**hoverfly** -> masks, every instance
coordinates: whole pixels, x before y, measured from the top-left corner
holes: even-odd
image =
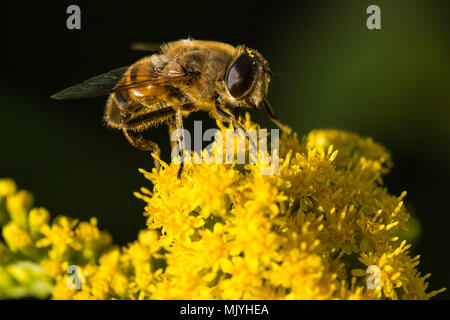
[[[170,131],[183,128],[183,118],[195,111],[206,111],[213,118],[232,123],[237,128],[242,128],[239,122],[239,113],[243,110],[265,108],[271,120],[284,131],[290,130],[279,122],[266,98],[268,87],[272,74],[268,63],[259,52],[242,45],[235,47],[221,42],[186,39],[172,42],[162,45],[159,52],[143,58],[132,65],[116,69],[89,79],[80,84],[64,89],[50,97],[60,100],[92,97],[109,94],[104,117],[108,126],[122,130],[129,143],[138,149],[150,151],[159,156],[160,148],[156,143],[144,137],[141,132],[148,128],[163,123],[168,124]],[[179,179],[183,168],[183,161],[177,174]],[[159,170],[159,162],[155,159],[155,167]]]

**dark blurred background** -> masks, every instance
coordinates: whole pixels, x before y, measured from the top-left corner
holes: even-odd
[[[188,37],[222,41],[235,45],[243,43],[260,51],[270,62],[275,75],[270,91],[270,98],[281,119],[302,135],[314,128],[331,127],[350,130],[372,137],[392,151],[395,168],[385,179],[387,188],[395,195],[407,190],[407,208],[421,221],[421,234],[413,250],[421,255],[420,271],[431,274],[430,289],[450,288],[450,205],[448,200],[450,175],[450,5],[444,1],[310,1],[288,5],[283,2],[229,1],[214,2],[134,1],[95,2],[65,1],[3,4],[1,50],[7,57],[3,59],[0,92],[0,177],[13,177],[21,187],[33,191],[38,205],[47,207],[53,215],[62,214],[82,219],[98,216],[101,228],[111,232],[117,243],[124,244],[135,239],[137,231],[146,225],[142,215],[144,204],[131,194],[149,183],[138,173],[137,168],[152,169],[150,155],[133,149],[119,132],[104,127],[102,119],[106,97],[64,102],[51,100],[49,95],[94,75],[132,63],[146,54],[130,50],[130,42],[141,41],[160,43]],[[366,8],[372,4],[380,5],[382,30],[366,29]],[[72,3],[81,7],[81,30],[68,30],[66,9]],[[152,130],[152,135],[165,151],[164,158],[169,159],[169,138],[165,126]],[[263,112],[253,112],[253,118],[266,126],[271,126]],[[196,113],[189,118],[205,120],[210,127],[215,125],[204,114]],[[438,298],[450,298],[448,290]]]

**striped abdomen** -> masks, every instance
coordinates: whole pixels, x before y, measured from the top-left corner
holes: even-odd
[[[115,88],[126,86],[126,89],[118,89],[110,95],[107,103],[105,117],[107,124],[113,127],[121,128],[125,122],[136,117],[143,113],[153,113],[153,111],[160,115],[161,121],[166,119],[169,113],[169,109],[163,112],[158,110],[167,108],[166,100],[170,92],[170,88],[155,84],[149,84],[149,79],[155,79],[155,71],[152,62],[152,57],[147,57],[142,59],[130,67],[123,76]]]

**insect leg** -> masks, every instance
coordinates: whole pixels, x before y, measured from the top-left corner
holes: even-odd
[[[185,147],[184,142],[185,144],[184,138],[183,123],[182,118],[181,107],[176,108],[175,124],[176,122],[176,129],[181,129],[181,135],[178,135],[178,140],[180,147],[180,154],[181,160],[179,170],[177,175],[177,179],[181,179],[181,175],[184,167],[184,151]]]
[[[242,130],[242,131],[246,131],[245,130],[236,118],[235,115],[228,113],[225,109],[224,110],[220,104],[220,102],[216,98],[215,105],[216,111],[219,116],[223,118],[227,121],[233,123],[234,126]],[[256,143],[254,140],[249,137],[249,142],[253,145],[251,146],[256,149],[253,150],[257,150]]]
[[[244,129],[237,119],[236,119],[235,115],[231,114],[223,108],[222,107],[219,102],[218,99],[216,99],[215,104],[215,109],[217,114],[224,119],[225,119],[225,121],[233,123],[234,126],[244,131]]]
[[[141,150],[146,151],[150,151],[159,157],[160,155],[160,149],[157,143],[154,142],[142,136],[142,134],[134,131],[130,129],[123,129],[123,132],[125,136],[131,145]],[[154,164],[156,169],[159,171],[160,167],[160,163],[158,159],[154,159]]]
[[[233,115],[237,120],[238,121],[240,120],[241,114],[243,110],[244,109],[237,107],[233,107],[231,111]]]
[[[174,114],[175,116],[168,118],[167,123],[169,131],[169,136],[172,137],[172,133],[177,129],[176,116],[176,115],[175,111]],[[192,111],[195,107],[195,105],[189,103],[181,106],[181,110],[185,112],[186,111]],[[171,147],[172,149],[176,146],[177,142],[178,141],[172,141],[171,139]]]
[[[284,132],[285,132],[288,134],[290,134],[292,130],[287,126],[281,123],[278,118],[277,118],[271,105],[270,104],[267,99],[264,99],[263,103],[266,110],[268,114],[269,119]]]
[[[176,130],[176,126],[175,117],[173,117],[168,120],[167,125],[168,125],[169,137],[172,137],[173,132]],[[171,145],[171,149],[175,148],[177,142],[171,139],[170,141]]]

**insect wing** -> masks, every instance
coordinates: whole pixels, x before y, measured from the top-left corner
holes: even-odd
[[[61,91],[51,96],[51,98],[59,100],[72,99],[76,99],[93,97],[105,95],[111,93],[114,89],[125,73],[129,67],[127,66],[125,67],[118,68],[109,72],[98,75],[87,80],[82,83],[72,86]]]
[[[80,84],[78,84],[63,90],[51,96],[51,98],[61,100],[86,98],[106,95],[118,90],[123,90],[142,87],[150,84],[169,85],[177,82],[188,81],[194,78],[196,74],[189,74],[180,70],[168,68],[157,73],[153,74],[146,73],[142,74],[135,74],[132,80],[125,79],[121,81],[129,67],[122,67],[89,79]]]

